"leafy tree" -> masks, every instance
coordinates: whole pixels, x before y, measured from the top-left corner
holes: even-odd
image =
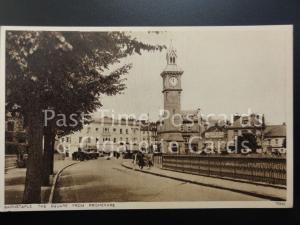
[[[53,153],[53,138],[58,133],[68,133],[81,128],[84,122],[79,122],[76,127],[59,125],[57,116],[46,125],[44,121],[44,110],[53,110],[56,114],[65,114],[67,121],[69,115],[76,113],[78,121],[82,121],[82,113],[89,114],[102,105],[99,99],[100,95],[115,95],[121,93],[126,88],[124,75],[128,73],[132,64],[122,64],[120,60],[135,53],[141,54],[143,50],[149,51],[160,50],[165,46],[156,46],[145,44],[133,38],[129,33],[119,32],[61,32],[7,31],[6,40],[6,110],[12,112],[19,111],[24,119],[24,124],[28,133],[29,155],[28,159],[23,203],[39,203],[41,199],[42,172],[47,173],[52,169],[48,166],[42,170],[42,157],[45,163],[51,161],[51,150]],[[44,153],[43,152],[43,135],[45,140]]]
[[[246,148],[244,147],[247,146],[250,150],[251,148],[251,152],[254,152],[258,147],[257,140],[255,135],[251,133],[244,133],[240,136],[238,136],[237,143],[238,153],[241,153],[241,150]]]

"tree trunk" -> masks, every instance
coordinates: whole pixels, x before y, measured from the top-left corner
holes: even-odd
[[[42,153],[43,146],[42,142],[43,136],[43,119],[41,110],[37,109],[33,109],[28,115],[28,143],[29,145],[26,175],[25,184],[25,188],[23,196],[23,204],[37,203],[41,203],[41,181],[42,175],[41,171]]]
[[[43,186],[49,186],[50,184],[49,179],[51,174],[52,176],[53,172],[54,154],[54,148],[55,134],[52,130],[51,127],[47,127],[45,128],[44,139],[44,145],[43,164],[42,166],[43,170],[43,177],[42,182]]]
[[[51,157],[52,145],[51,140],[52,142],[51,133],[51,126],[50,128],[49,126],[44,128],[44,149],[43,154],[42,173],[42,185],[45,186],[49,186],[50,184],[49,179],[51,172],[51,162],[52,158]]]
[[[51,160],[50,163],[50,174],[53,175],[54,173],[54,152],[55,148],[54,150],[55,144],[55,138],[56,134],[54,133],[53,132],[51,139],[52,137],[51,144],[51,150],[52,148],[50,156]]]

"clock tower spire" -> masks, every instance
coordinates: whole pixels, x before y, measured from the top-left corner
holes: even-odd
[[[181,126],[182,122],[181,113],[181,94],[182,90],[181,85],[181,77],[183,72],[177,64],[177,52],[171,42],[169,49],[167,50],[166,57],[167,64],[161,75],[163,82],[163,89],[162,91],[164,99],[164,110],[165,112],[164,119],[161,131],[161,138],[164,144],[164,149],[166,148],[172,151],[182,151],[183,146],[182,144],[183,140],[181,132]],[[177,146],[174,144],[177,143]]]

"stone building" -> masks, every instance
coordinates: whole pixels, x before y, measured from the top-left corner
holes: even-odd
[[[23,125],[23,119],[19,116],[15,116],[13,117],[10,113],[6,113],[5,118],[5,153],[8,154],[16,154],[18,148],[22,147],[26,148],[27,144],[27,137],[26,132]]]
[[[78,150],[78,148],[87,149],[97,149],[104,152],[134,150],[149,150],[151,146],[155,144],[156,136],[156,132],[155,123],[150,123],[146,121],[141,121],[133,119],[125,119],[117,120],[110,117],[105,117],[101,118],[94,118],[89,124],[85,126],[79,131],[69,135],[64,136],[59,138],[55,148],[59,151],[67,151],[71,153]]]
[[[251,113],[253,114],[245,115],[237,115],[239,114],[234,115],[233,120],[231,125],[226,127],[227,133],[227,141],[228,145],[234,145],[238,137],[244,136],[242,135],[244,134],[248,134],[252,135],[256,138],[256,142],[258,146],[258,148],[262,148],[263,132],[265,128],[264,115],[262,115]]]
[[[267,125],[264,131],[263,150],[265,153],[274,154],[285,154],[286,152],[286,125],[284,124],[280,125]]]
[[[201,136],[202,138],[200,142],[199,149],[200,150],[207,150],[207,153],[221,153],[226,150],[227,144],[227,127],[224,125],[220,125],[216,124],[214,125],[209,127],[202,132]]]

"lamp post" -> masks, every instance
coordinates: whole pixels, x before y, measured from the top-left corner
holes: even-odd
[[[148,148],[148,153],[149,153],[151,148],[150,147],[150,133],[149,135],[150,131],[150,124],[149,113],[147,114],[148,116],[148,121],[147,134]]]

